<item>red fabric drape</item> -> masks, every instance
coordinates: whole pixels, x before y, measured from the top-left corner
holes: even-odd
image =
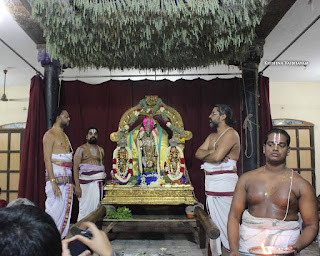
[[[0,199],[0,208],[2,208],[6,207],[8,203],[6,202],[8,201]]]
[[[212,130],[208,124],[208,116],[215,104],[229,104],[233,109],[237,122],[235,129],[241,134],[242,121],[240,103],[240,79],[235,78],[227,80],[217,79],[209,81],[198,79],[190,81],[180,80],[173,82],[167,80],[155,81],[111,81],[96,85],[91,85],[78,81],[62,82],[62,105],[66,106],[71,116],[70,127],[66,131],[75,149],[85,142],[85,128],[91,125],[97,126],[100,130],[99,143],[106,151],[105,165],[107,170],[111,169],[112,153],[116,145],[110,141],[109,137],[111,132],[117,131],[120,118],[125,111],[136,104],[146,95],[158,95],[166,104],[175,108],[181,115],[184,121],[185,129],[193,132],[193,138],[186,142],[185,154],[186,162],[190,177],[194,187],[196,195],[200,202],[205,202],[204,187],[204,176],[200,168],[201,161],[194,158],[194,153]],[[40,207],[44,208],[45,195],[44,166],[42,146],[42,138],[46,130],[45,108],[43,94],[43,80],[39,77],[33,77],[31,81],[30,96],[27,125],[24,138],[20,171],[19,192],[19,197],[25,197],[33,201]],[[262,146],[265,134],[272,126],[270,113],[269,92],[269,79],[261,76],[259,80],[260,102],[259,118],[260,122],[260,141]],[[238,173],[242,173],[242,164],[241,159],[238,163]],[[260,157],[263,162],[264,157]],[[262,156],[262,149],[260,155]]]
[[[67,108],[71,118],[70,124],[66,131],[75,150],[79,146],[85,142],[86,128],[92,125],[98,127],[99,131],[99,137],[98,144],[104,148],[105,152],[105,164],[108,174],[111,169],[112,153],[116,146],[116,143],[111,142],[109,137],[111,133],[118,130],[118,125],[121,117],[126,110],[136,105],[147,95],[157,95],[162,99],[164,103],[176,109],[180,114],[184,122],[185,129],[193,132],[193,138],[186,142],[185,153],[186,164],[188,169],[190,178],[195,189],[196,198],[203,203],[205,202],[204,187],[204,175],[200,168],[201,162],[194,157],[195,152],[212,130],[209,126],[208,117],[212,109],[215,104],[229,104],[232,108],[237,121],[236,129],[240,135],[241,124],[241,108],[240,89],[241,79],[235,78],[231,79],[217,79],[209,81],[198,79],[190,81],[186,80],[180,80],[173,82],[167,80],[155,81],[144,80],[140,81],[110,81],[96,85],[91,85],[78,81],[62,82],[61,95],[61,105]],[[242,165],[240,162],[239,167],[239,173],[242,173]]]
[[[265,135],[272,127],[272,122],[270,106],[269,93],[269,78],[267,77],[260,76],[259,79],[259,91],[260,97],[259,118],[259,122],[260,130],[259,128],[260,133],[259,135],[260,147],[259,151],[260,155],[260,164],[261,166],[265,164],[265,158],[263,152],[263,147],[262,147],[264,143]]]
[[[38,76],[34,76],[31,80],[29,105],[27,122],[23,142],[23,147],[20,168],[20,174],[18,196],[21,197],[28,198],[41,208],[44,208],[45,197],[45,193],[44,189],[45,185],[45,170],[43,157],[42,140],[43,136],[46,131],[46,119],[44,99],[43,93],[44,81]]]

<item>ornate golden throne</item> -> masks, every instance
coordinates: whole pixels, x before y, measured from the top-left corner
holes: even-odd
[[[118,183],[114,181],[108,181],[104,188],[104,197],[101,203],[107,205],[179,205],[183,204],[188,205],[193,205],[198,202],[194,196],[194,189],[190,181],[187,169],[185,165],[184,158],[179,161],[180,167],[180,172],[178,178],[169,181],[164,179],[163,176],[170,176],[166,170],[168,170],[168,149],[172,148],[168,144],[169,138],[165,137],[165,130],[157,123],[157,130],[153,128],[159,142],[157,146],[159,162],[158,172],[154,181],[147,185],[144,182],[144,176],[142,180],[138,180],[145,174],[141,174],[141,156],[138,154],[140,149],[136,142],[142,129],[143,123],[132,129],[139,116],[150,117],[161,116],[166,125],[172,132],[172,137],[177,143],[176,148],[179,153],[183,155],[185,141],[192,139],[192,132],[184,130],[184,126],[183,121],[179,113],[173,108],[164,104],[158,96],[150,95],[140,101],[138,105],[131,108],[124,113],[119,121],[118,131],[111,133],[110,137],[111,141],[118,143],[118,147],[114,151],[118,150],[120,140],[126,140],[132,156],[132,160],[127,162],[130,166],[129,172],[126,177],[129,181]],[[113,165],[116,166],[117,159],[118,153],[114,154]],[[115,175],[117,169],[113,169],[113,178],[120,177]],[[183,175],[183,184],[177,179]]]

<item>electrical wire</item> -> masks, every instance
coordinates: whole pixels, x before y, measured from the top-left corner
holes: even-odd
[[[308,25],[294,40],[282,51],[270,62],[272,62],[276,61],[282,54],[298,40],[303,34],[311,28],[311,26],[313,26],[320,18],[320,14],[316,19],[311,22],[312,23]],[[269,63],[263,70],[258,73],[262,73],[261,74],[271,65]]]
[[[8,44],[2,39],[0,37],[0,41],[6,46],[20,58],[29,66],[34,70],[35,70],[37,74],[39,74],[43,79],[44,77],[44,75],[33,66],[23,57]]]

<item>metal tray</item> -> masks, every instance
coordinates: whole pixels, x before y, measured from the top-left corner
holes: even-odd
[[[288,255],[293,253],[294,251],[293,249],[287,248],[278,247],[270,246],[264,246],[264,248],[268,251],[272,253],[270,254],[264,253],[262,247],[260,246],[255,246],[257,247],[252,247],[248,249],[249,252],[256,255],[271,255],[275,256],[280,255]]]

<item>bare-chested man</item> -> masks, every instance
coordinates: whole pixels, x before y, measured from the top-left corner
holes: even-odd
[[[248,250],[250,247],[259,246],[263,243],[267,246],[284,247],[290,247],[298,252],[310,244],[317,235],[318,229],[317,203],[314,190],[310,184],[296,172],[286,167],[286,158],[290,151],[290,137],[287,132],[281,129],[272,129],[267,134],[263,149],[266,159],[266,165],[255,170],[246,173],[242,175],[236,187],[231,208],[229,215],[228,230],[229,243],[231,251],[230,255],[236,256],[241,255],[249,255]],[[300,236],[300,226],[298,220],[298,212],[300,212],[304,224],[304,228]],[[238,225],[242,222],[240,229]],[[246,211],[246,204],[248,208]]]
[[[64,109],[58,108],[53,115],[55,122],[52,128],[46,132],[43,138],[43,144],[44,158],[46,170],[46,189],[45,187],[47,198],[45,204],[46,211],[54,220],[60,233],[62,238],[66,236],[70,223],[71,209],[73,197],[72,182],[72,148],[68,138],[63,129],[69,125],[70,119],[68,112]]]
[[[87,129],[87,133],[86,137],[87,143],[80,146],[76,151],[74,158],[74,166],[73,168],[75,184],[75,192],[79,200],[79,210],[78,221],[79,221],[88,215],[95,210],[96,210],[102,198],[103,194],[103,185],[105,177],[106,177],[104,164],[104,150],[97,145],[98,133],[98,129],[95,127],[90,127]]]
[[[201,167],[205,172],[205,190],[207,198],[207,208],[212,219],[220,230],[220,237],[216,241],[216,246],[213,240],[210,241],[211,248],[217,248],[217,252],[213,251],[213,255],[222,255],[221,244],[229,251],[228,237],[227,239],[227,222],[233,194],[238,178],[236,165],[240,152],[240,141],[238,133],[230,126],[235,123],[231,108],[227,105],[216,105],[209,116],[210,127],[217,128],[217,132],[211,133],[197,151],[195,157],[205,162]]]

